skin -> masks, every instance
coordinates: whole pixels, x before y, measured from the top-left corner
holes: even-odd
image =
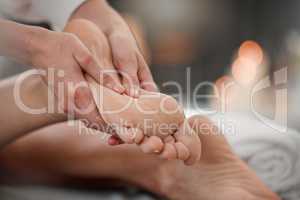
[[[133,84],[129,84],[128,79],[122,78],[122,81],[116,81],[108,75],[102,73],[102,69],[95,60],[91,53],[74,34],[57,32],[51,31],[37,27],[27,26],[5,20],[0,19],[1,32],[0,35],[0,55],[10,57],[20,62],[46,71],[52,69],[55,71],[53,84],[48,78],[48,76],[41,76],[47,85],[52,88],[57,99],[62,101],[60,104],[61,110],[68,114],[74,115],[78,119],[85,119],[92,123],[104,123],[98,112],[90,90],[86,81],[84,74],[89,74],[99,83],[114,90],[119,93],[124,92],[133,97],[138,97],[139,87],[155,92],[156,88],[151,73],[137,46],[137,44],[129,28],[122,18],[103,0],[88,0],[75,10],[70,20],[77,18],[82,18],[90,20],[96,23],[99,28],[104,31],[110,45],[112,46],[114,69],[117,72],[128,75],[131,79]],[[60,96],[59,83],[64,83],[64,90],[63,97]],[[80,86],[76,90],[72,90],[66,85],[71,83],[76,86]],[[98,56],[98,61],[108,60],[104,57]],[[85,113],[84,110],[91,106],[91,112]],[[59,71],[63,71],[64,77],[59,76]],[[104,80],[99,78],[105,76]],[[120,49],[120,43],[123,44]]]
[[[0,148],[12,142],[27,133],[35,130],[42,127],[67,120],[66,114],[62,113],[58,113],[48,114],[46,111],[42,114],[36,115],[25,112],[22,111],[15,101],[15,97],[19,96],[21,101],[17,101],[20,103],[21,102],[28,108],[34,109],[47,108],[48,96],[47,87],[42,80],[39,75],[31,75],[19,84],[20,88],[16,94],[14,94],[14,87],[17,82],[17,77],[11,78],[0,82],[0,97],[1,99],[0,110],[1,108],[0,119],[1,128],[0,133]],[[23,74],[24,78],[28,72]],[[34,70],[28,71],[33,72]],[[21,77],[22,75],[18,76]]]
[[[146,154],[155,154],[163,158],[170,159],[180,159],[184,161],[189,165],[193,164],[199,159],[200,155],[197,149],[201,148],[200,142],[195,135],[191,134],[180,135],[176,133],[178,126],[171,130],[175,137],[169,137],[170,133],[168,129],[158,129],[161,124],[175,124],[179,126],[183,123],[184,117],[181,111],[171,114],[162,112],[161,107],[165,101],[167,109],[179,107],[174,99],[168,96],[161,94],[154,94],[155,99],[146,95],[142,95],[137,99],[123,95],[117,93],[100,85],[93,80],[91,84],[100,89],[102,93],[94,93],[96,95],[104,97],[104,103],[99,103],[99,110],[112,111],[116,108],[123,107],[124,103],[130,105],[120,112],[112,114],[103,112],[103,117],[108,125],[118,125],[114,132],[128,144],[137,144]],[[48,125],[68,120],[67,116],[63,113],[57,113],[56,110],[58,106],[55,98],[51,98],[52,93],[43,82],[39,75],[27,75],[35,70],[32,70],[13,78],[0,82],[0,96],[2,100],[0,107],[3,111],[0,115],[1,128],[0,141],[1,147],[10,143],[29,132]],[[42,113],[38,114],[31,113],[20,108],[20,103],[31,109],[45,109]],[[143,126],[143,118],[148,118],[152,123],[146,130]],[[145,114],[138,109],[155,111],[158,114]],[[49,104],[55,108],[53,113],[48,112]],[[20,96],[20,100],[15,100],[16,94]],[[13,90],[17,85],[21,86],[18,90]],[[119,122],[128,122],[128,124],[123,124]]]
[[[97,106],[103,120],[109,125],[114,125],[117,136],[122,139],[125,143],[130,144],[134,143],[139,145],[145,153],[156,153],[167,159],[176,158],[186,161],[187,164],[194,164],[198,159],[200,155],[197,153],[200,145],[200,142],[197,137],[187,134],[183,136],[177,135],[173,137],[180,125],[184,123],[185,118],[182,110],[175,99],[169,96],[159,93],[151,92],[141,89],[139,98],[133,98],[130,96],[120,94],[113,91],[98,84],[93,78],[88,76],[87,79],[90,85]],[[104,34],[95,24],[89,21],[80,19],[71,20],[65,28],[65,31],[73,34],[83,41],[86,46],[93,54],[104,70],[102,71],[109,73],[117,81],[121,81],[119,75],[113,71],[112,58],[109,43]],[[99,61],[104,57],[109,59]],[[114,144],[114,141],[109,142]]]
[[[57,101],[60,101],[60,109],[66,113],[73,114],[78,118],[83,118],[95,123],[102,123],[102,120],[96,108],[92,95],[85,78],[83,72],[91,75],[100,83],[104,83],[99,78],[103,74],[89,51],[77,37],[72,34],[51,31],[37,27],[23,25],[9,21],[0,19],[1,32],[0,35],[0,55],[12,58],[19,62],[33,67],[42,71],[47,74],[41,76],[48,87],[53,89]],[[71,90],[67,85],[71,83],[75,86],[81,84],[82,87],[80,87],[76,90]],[[59,93],[58,86],[60,83],[64,83],[64,91],[62,95]],[[87,113],[82,112],[88,104],[92,106],[91,112]],[[51,68],[54,72],[54,81],[47,76]],[[59,71],[63,72],[63,76],[58,76]],[[108,76],[106,79],[110,79]]]
[[[18,180],[22,177],[26,180],[42,183],[48,182],[57,183],[65,183],[71,180],[79,179],[84,185],[88,185],[90,179],[102,181],[100,180],[104,178],[117,179],[125,182],[125,184],[133,184],[157,194],[172,200],[198,199],[209,200],[221,199],[278,200],[280,199],[277,195],[271,192],[260,180],[251,169],[232,152],[230,147],[223,136],[214,128],[207,132],[207,127],[215,126],[208,120],[200,116],[196,116],[189,119],[189,125],[196,132],[202,143],[202,152],[201,159],[194,165],[189,167],[184,165],[179,161],[167,161],[161,160],[155,156],[142,154],[137,147],[123,145],[115,147],[111,147],[99,142],[98,134],[80,135],[77,128],[68,126],[64,123],[51,126],[35,132],[19,140],[15,143],[7,147],[3,150],[0,158],[2,166],[10,172],[9,174],[15,174]],[[10,175],[9,180],[13,180]],[[91,184],[95,185],[95,181]]]
[[[151,73],[137,46],[137,44],[129,28],[122,18],[103,0],[88,0],[79,7],[73,14],[70,19],[79,18],[85,18],[95,22],[99,28],[105,32],[105,36],[112,47],[114,70],[122,75],[121,80],[116,80],[108,74],[102,72],[103,68],[98,65],[105,64],[105,60],[111,61],[111,57],[107,58],[103,55],[97,55],[98,61],[94,56],[77,36],[70,33],[56,32],[37,27],[27,26],[10,21],[0,19],[1,32],[0,35],[0,56],[10,57],[20,62],[41,70],[46,74],[40,75],[46,84],[54,93],[59,106],[59,110],[77,119],[83,119],[89,121],[88,125],[95,123],[105,127],[105,124],[99,113],[86,79],[86,73],[94,78],[98,83],[119,93],[124,92],[133,97],[138,97],[139,87],[152,91],[156,90]],[[119,143],[121,138],[115,137],[111,138],[112,143]],[[54,70],[54,79],[50,78],[50,70]],[[21,136],[23,133],[19,135],[12,135],[9,139]],[[61,84],[63,84],[63,93],[60,89]],[[124,80],[125,75],[131,78]],[[124,44],[120,49],[119,45],[120,43]],[[73,87],[67,87],[70,83]],[[84,112],[89,108],[89,112]]]
[[[184,116],[180,107],[174,99],[166,95],[141,90],[141,94],[138,99],[116,93],[115,91],[102,86],[95,81],[92,77],[87,75],[87,80],[91,89],[92,89],[94,98],[101,115],[102,124],[96,123],[96,125],[100,125],[104,124],[104,127],[100,126],[99,130],[106,130],[106,126],[115,126],[111,133],[116,135],[126,143],[131,144],[136,143],[145,153],[152,154],[154,153],[163,158],[170,159],[180,159],[189,165],[193,164],[201,157],[198,150],[201,146],[199,139],[193,134],[180,135],[176,134],[179,126],[184,123]],[[1,112],[0,117],[1,126],[0,145],[2,146],[11,142],[29,132],[47,125],[68,120],[67,116],[59,108],[60,103],[54,98],[52,98],[52,93],[43,82],[39,75],[27,75],[36,71],[32,70],[13,78],[0,83],[0,94],[2,101],[1,107],[4,112]],[[85,20],[75,20],[68,26],[68,30],[77,34],[78,27],[84,27],[85,32],[79,32],[77,35],[85,41],[94,41],[91,43],[86,42],[86,45],[98,55],[102,54],[109,55],[109,47],[106,39],[103,33],[92,23]],[[33,114],[21,109],[20,104],[21,103],[30,108],[45,108],[43,114]],[[21,86],[17,91],[20,95],[20,100],[16,100],[14,90],[15,86]],[[48,112],[49,105],[53,105],[55,112]],[[150,123],[146,128],[144,125],[146,118]],[[99,99],[105,100],[101,103]],[[109,143],[113,144],[111,138]],[[121,109],[121,111],[116,112],[114,111]],[[116,80],[119,77],[115,75]],[[89,126],[93,124],[86,124]]]
[[[153,80],[151,73],[142,53],[133,34],[128,25],[120,15],[108,4],[106,0],[88,0],[77,9],[70,18],[70,22],[74,19],[85,19],[94,23],[105,35],[111,48],[114,68],[117,72],[121,72],[121,82],[125,89],[125,93],[130,96],[135,97],[139,96],[139,88],[149,91],[157,91],[157,87]]]

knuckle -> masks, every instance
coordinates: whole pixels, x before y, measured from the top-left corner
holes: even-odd
[[[89,53],[85,53],[85,55],[83,57],[82,64],[86,66],[86,67],[90,67],[93,62],[93,58]]]
[[[75,91],[74,98],[74,102],[76,106],[77,107],[81,109],[87,108],[90,104],[92,102],[91,100],[91,96],[90,92],[88,88],[79,88]]]

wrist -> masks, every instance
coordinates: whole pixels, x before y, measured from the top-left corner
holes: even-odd
[[[1,42],[0,51],[0,55],[10,57],[24,64],[31,64],[30,60],[32,56],[33,47],[32,42],[37,34],[39,33],[41,28],[36,28],[36,27],[19,24],[11,21],[5,20],[1,20],[0,18],[0,27],[2,28],[0,32],[0,44]]]
[[[31,65],[31,66],[39,68],[43,66],[36,66],[36,60],[43,54],[44,50],[43,51],[44,43],[48,40],[47,38],[51,31],[48,30],[43,28],[37,27],[31,27],[26,31],[25,37],[26,37],[25,42],[26,46],[25,49],[27,56],[27,64]]]

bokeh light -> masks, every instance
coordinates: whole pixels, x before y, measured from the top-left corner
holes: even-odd
[[[254,41],[249,40],[242,43],[239,49],[237,59],[233,62],[232,67],[232,74],[236,81],[242,85],[247,86],[251,84],[255,79],[260,65],[262,64],[264,57],[263,49],[262,48],[258,43]]]
[[[259,65],[260,64],[262,63],[264,55],[263,56],[263,51],[261,47],[258,43],[254,41],[249,40],[244,42],[243,42],[239,49],[239,50],[238,54],[239,58],[243,58],[251,60]]]

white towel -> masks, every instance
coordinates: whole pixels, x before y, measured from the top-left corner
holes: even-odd
[[[292,200],[300,200],[300,133],[289,128],[286,133],[283,133],[273,129],[272,126],[265,124],[249,114],[228,113],[223,115],[216,115],[210,118],[214,121],[216,125],[220,127],[234,150],[256,173],[269,188],[280,195],[283,199]],[[190,110],[186,112],[188,116],[195,114],[196,113]]]
[[[234,131],[229,134],[226,134],[226,130],[223,130],[229,142],[232,146],[234,150],[257,174],[264,182],[268,186],[275,192],[279,193],[283,198],[290,200],[300,200],[300,134],[296,131],[288,129],[285,133],[280,132],[270,127],[274,127],[275,126],[270,126],[249,115],[235,114],[225,114],[227,115],[214,117],[213,119],[217,124],[221,122],[228,123],[233,123],[229,125],[234,127]],[[222,124],[221,128],[226,129],[226,125]]]

